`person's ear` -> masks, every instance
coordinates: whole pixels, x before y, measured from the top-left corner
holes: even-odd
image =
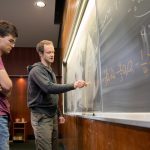
[[[39,56],[42,57],[43,55],[43,53],[41,52],[39,52]]]

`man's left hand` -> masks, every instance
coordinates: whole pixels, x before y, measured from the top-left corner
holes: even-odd
[[[65,118],[62,116],[59,117],[59,122],[60,124],[64,124],[65,122]]]

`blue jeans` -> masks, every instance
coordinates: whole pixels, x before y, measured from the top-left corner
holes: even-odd
[[[0,116],[0,150],[9,150],[9,134],[8,121],[8,117],[6,116]]]
[[[58,138],[58,129],[57,116],[55,116],[51,118],[48,116],[44,114],[36,113],[31,112],[31,123],[34,131],[36,147],[36,150],[57,150],[58,146],[57,142]]]

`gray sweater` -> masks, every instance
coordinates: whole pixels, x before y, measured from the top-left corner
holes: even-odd
[[[28,67],[29,76],[28,77],[28,83],[27,102],[29,108],[30,108],[32,112],[42,113],[52,117],[57,113],[58,105],[58,95],[59,93],[63,93],[72,90],[74,90],[74,85],[72,84],[57,84],[55,75],[51,68],[49,68],[45,66],[40,62],[38,62],[33,65]]]

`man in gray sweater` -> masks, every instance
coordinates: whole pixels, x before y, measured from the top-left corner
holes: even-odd
[[[52,42],[47,40],[43,40],[37,44],[36,49],[40,57],[41,61],[41,62],[36,63],[31,66],[28,67],[29,76],[28,79],[28,107],[30,108],[31,112],[31,122],[34,132],[36,144],[36,149],[39,150],[57,150],[58,126],[57,119],[57,115],[60,115],[58,108],[58,94],[73,90],[77,88],[81,88],[87,85],[85,81],[81,80],[75,82],[71,84],[57,84],[56,80],[56,76],[52,70],[51,65],[54,61],[54,56],[55,52],[54,47]]]

